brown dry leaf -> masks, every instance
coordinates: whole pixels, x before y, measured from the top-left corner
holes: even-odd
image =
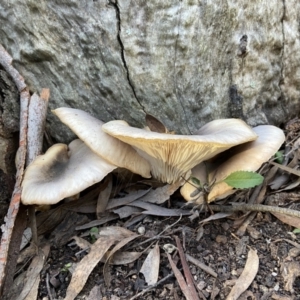
[[[78,264],[72,276],[71,281],[68,287],[66,294],[65,300],[73,300],[80,292],[84,286],[90,274],[101,259],[108,250],[116,241],[115,237],[112,235],[109,237],[105,236],[101,237],[91,246],[90,251]]]
[[[109,259],[109,264],[112,265],[125,265],[133,262],[137,260],[143,253],[144,252],[130,252],[126,251],[122,252],[118,251]],[[103,259],[102,262],[105,263],[105,262],[110,254],[111,253],[107,253]]]
[[[110,199],[110,201],[109,201],[106,209],[108,210],[125,205],[126,205],[142,197],[147,194],[150,190],[150,189],[146,190],[140,190],[133,192],[126,196],[122,198],[118,198]]]
[[[124,206],[113,210],[114,213],[119,215],[119,218],[123,219],[128,217],[133,216],[133,215],[142,213],[143,209],[137,208],[138,207],[128,206]]]
[[[147,126],[149,127],[150,131],[154,132],[163,133],[167,133],[168,131],[164,124],[152,115],[146,114],[145,119]]]
[[[91,243],[90,243],[86,240],[80,237],[75,236],[71,238],[76,242],[76,244],[79,248],[83,250],[86,249],[90,248],[91,247]]]
[[[105,216],[104,216],[99,220],[95,220],[80,226],[78,226],[74,229],[79,230],[83,230],[102,225],[110,221],[117,219],[119,219],[119,216],[115,214],[107,212]]]
[[[166,217],[185,215],[190,215],[191,213],[191,211],[179,209],[170,209],[159,206],[151,203],[147,203],[143,201],[139,200],[137,200],[133,202],[128,204],[129,206],[133,206],[145,209],[146,210],[141,213],[145,214],[159,216],[168,216]]]
[[[282,170],[287,172],[291,174],[293,174],[297,176],[300,176],[300,171],[289,167],[287,166],[281,165],[275,162],[269,162],[272,164]]]
[[[37,292],[40,275],[40,273],[48,256],[50,249],[50,245],[46,244],[43,248],[38,250],[38,255],[34,257],[27,271],[25,279],[25,284],[22,291],[17,299],[17,300],[30,299],[36,299],[34,298],[28,298],[28,295],[35,295]]]
[[[139,199],[145,202],[159,204],[161,204],[168,200],[169,200],[170,196],[182,185],[182,182],[178,181],[177,183],[171,184],[173,185],[168,184],[162,187],[157,188],[154,190],[152,190],[144,196]]]
[[[25,300],[30,300],[37,299],[39,286],[40,280],[40,276],[38,276],[35,281],[29,293],[24,299]]]
[[[102,184],[103,185],[102,188],[99,193],[97,201],[96,211],[97,219],[100,219],[105,211],[107,206],[112,189],[112,175],[110,174],[108,174]]]
[[[190,292],[190,291],[187,285],[183,276],[179,270],[176,266],[171,257],[169,253],[166,252],[169,262],[176,278],[180,287],[182,292],[186,298],[188,300],[195,300]]]
[[[160,250],[158,245],[157,243],[151,251],[150,251],[143,264],[140,270],[140,271],[144,276],[146,281],[149,286],[154,284],[157,282],[159,273],[160,255]]]
[[[234,286],[229,294],[226,299],[227,300],[234,300],[238,299],[241,294],[248,289],[248,288],[254,279],[258,271],[259,265],[259,259],[257,253],[257,251],[250,248],[249,252],[248,253],[248,257],[243,271],[239,278],[237,280]]]
[[[140,236],[140,235],[134,233],[126,229],[122,228],[122,229],[124,232],[124,237],[117,240],[121,241],[117,244],[115,246],[111,251],[108,256],[104,265],[103,271],[104,277],[105,282],[107,286],[110,286],[111,278],[109,271],[109,268],[110,260],[119,249],[120,249],[128,243],[136,238]],[[127,235],[125,238],[125,234]]]
[[[102,299],[102,295],[101,292],[100,287],[99,285],[95,285],[90,292],[86,299],[87,300],[97,300]]]
[[[273,215],[282,222],[287,224],[296,228],[300,228],[300,218],[295,217],[291,216],[290,216],[283,214],[272,212]]]
[[[121,241],[125,238],[131,237],[134,236],[139,236],[137,235],[131,231],[121,227],[115,226],[107,226],[109,227],[100,228],[99,231],[99,236],[102,237],[114,237],[116,241]]]
[[[284,291],[285,290],[289,292],[294,293],[294,290],[293,285],[296,278],[300,276],[300,266],[299,262],[293,261],[295,262],[287,262],[282,264],[281,267],[281,273],[285,283],[284,287]]]
[[[220,219],[225,218],[233,214],[234,213],[228,212],[221,212],[210,216],[207,218],[199,222],[199,224],[201,224],[206,223],[211,221]]]

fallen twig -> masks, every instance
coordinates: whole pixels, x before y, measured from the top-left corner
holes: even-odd
[[[300,211],[295,210],[291,209],[274,206],[265,205],[259,204],[237,204],[235,205],[229,206],[213,205],[209,205],[210,207],[213,211],[224,212],[248,211],[263,212],[278,213],[300,218]]]
[[[184,254],[182,246],[178,237],[176,236],[175,235],[175,239],[181,262],[185,277],[187,286],[189,289],[192,299],[196,300],[199,299],[197,292],[195,288],[194,281],[189,267],[186,260],[185,254]]]
[[[206,265],[201,262],[188,254],[185,254],[186,257],[189,262],[190,262],[196,266],[200,268],[207,273],[213,276],[213,277],[217,277],[217,274],[213,269]]]

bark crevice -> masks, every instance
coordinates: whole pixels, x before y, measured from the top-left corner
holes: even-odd
[[[123,63],[124,68],[126,72],[126,75],[128,83],[136,100],[146,115],[145,107],[142,104],[140,100],[138,98],[135,90],[134,85],[131,80],[128,66],[126,61],[125,54],[125,48],[121,38],[121,17],[120,8],[117,0],[114,2],[111,1],[109,2],[115,9],[117,21],[118,30],[117,39],[119,43],[121,51],[121,59]]]
[[[174,49],[174,84],[175,94],[176,98],[180,104],[181,107],[184,114],[185,123],[188,130],[191,135],[192,133],[190,129],[187,120],[187,115],[182,102],[181,98],[178,93],[178,86],[176,68],[177,56],[178,42],[180,31],[181,18],[182,8],[182,4],[180,0],[180,4],[179,13],[177,27],[178,30],[177,35],[175,42]]]

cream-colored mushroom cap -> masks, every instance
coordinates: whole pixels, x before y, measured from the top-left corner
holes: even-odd
[[[145,158],[151,164],[151,172],[154,177],[159,180],[171,184],[179,180],[181,176],[186,177],[192,168],[201,162],[210,158],[236,145],[254,140],[257,136],[254,132],[247,124],[240,120],[236,119],[224,119],[213,121],[205,125],[199,130],[197,135],[176,135],[146,131],[142,129],[131,127],[124,121],[110,121],[102,126],[103,131],[116,138],[135,147],[139,154]]]
[[[65,198],[78,193],[90,186],[100,181],[109,173],[117,167],[109,163],[97,155],[92,151],[80,140],[75,140],[69,144],[69,150],[67,145],[63,144],[56,144],[49,148],[45,154],[39,156],[27,167],[22,184],[22,190],[21,199],[23,204],[28,205],[36,204],[41,205],[54,204]]]
[[[53,113],[79,137],[90,149],[110,163],[127,169],[146,178],[151,177],[150,172],[150,164],[136,152],[137,151],[127,144],[122,142],[103,132],[102,129],[103,122],[93,117],[89,114],[79,109],[67,108],[60,108],[53,110]]]
[[[228,185],[224,182],[220,182],[232,173],[236,171],[257,171],[263,163],[269,160],[278,150],[285,140],[285,136],[282,130],[274,126],[268,125],[263,125],[253,128],[253,129],[259,137],[255,141],[240,145],[228,151],[229,152],[223,154],[228,157],[221,165],[215,168],[215,171],[209,174],[209,182],[216,182],[216,183],[211,190],[208,196],[208,202],[212,202],[216,199],[220,199],[225,197],[233,191],[233,188]]]

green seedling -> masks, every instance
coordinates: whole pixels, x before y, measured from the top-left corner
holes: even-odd
[[[293,233],[296,234],[300,233],[300,228],[297,228],[293,230]]]
[[[64,265],[64,266],[61,270],[61,272],[68,272],[72,265],[72,263],[68,263]]]
[[[219,183],[224,182],[228,185],[236,189],[243,189],[252,188],[259,185],[263,183],[264,177],[258,173],[257,172],[247,171],[237,171],[232,173],[223,180],[218,182],[213,182],[209,184],[206,183],[202,184],[199,179],[195,177],[191,177],[190,179],[192,184],[197,189],[189,195],[192,197],[196,197],[195,196],[199,195],[199,197],[204,196],[204,199],[207,199],[207,196],[210,192],[214,185]]]
[[[284,160],[284,156],[283,151],[277,151],[275,154],[275,161],[280,164],[282,164]]]
[[[90,230],[90,236],[92,245],[97,239],[97,237],[99,233],[99,229],[96,227],[92,227]]]

